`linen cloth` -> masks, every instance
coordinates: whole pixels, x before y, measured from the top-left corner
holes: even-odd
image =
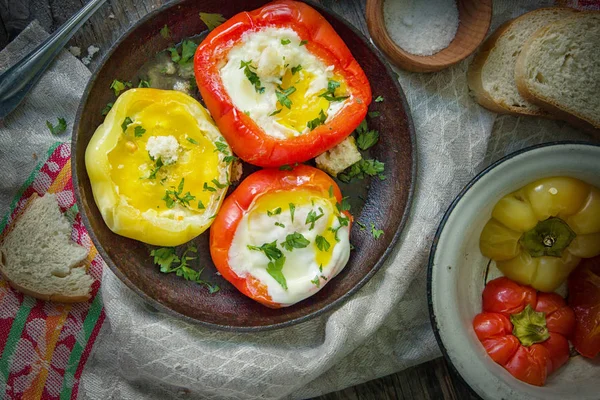
[[[65,385],[80,388],[70,392],[70,397],[97,399],[179,398],[196,399],[254,399],[305,398],[336,390],[407,368],[440,355],[429,323],[425,287],[426,264],[432,238],[445,209],[465,184],[488,163],[527,145],[560,139],[593,140],[562,122],[507,116],[499,117],[476,104],[468,94],[466,72],[469,59],[447,70],[431,74],[421,74],[397,71],[408,101],[416,130],[418,167],[416,188],[410,217],[398,244],[382,268],[364,287],[337,310],[302,324],[271,332],[253,334],[212,331],[157,312],[121,283],[107,268],[103,269],[101,293],[106,318],[80,377],[72,377]],[[70,126],[89,71],[76,59],[64,51],[21,107],[8,118],[0,132],[0,169],[4,174],[0,189],[0,215],[7,213],[13,198],[35,164],[31,159],[33,152],[44,153],[52,141],[44,123],[64,114]],[[551,2],[496,0],[491,31],[506,20]],[[19,37],[20,44],[0,52],[0,69],[28,50],[23,45],[41,38],[39,27],[34,25]],[[569,4],[582,7],[598,8],[598,1],[573,1]],[[5,307],[0,298],[0,311]],[[5,368],[0,359],[0,372]]]

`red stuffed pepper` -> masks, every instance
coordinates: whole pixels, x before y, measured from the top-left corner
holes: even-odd
[[[212,259],[219,272],[243,294],[271,308],[277,308],[291,305],[316,293],[345,267],[350,253],[349,237],[351,222],[347,200],[343,198],[337,185],[327,174],[315,168],[301,165],[289,170],[265,169],[249,175],[232,194],[226,198],[212,226],[210,233],[210,250]]]
[[[567,306],[563,298],[555,293],[538,292],[530,287],[520,285],[503,277],[490,281],[485,287],[482,297],[484,312],[474,317],[473,326],[477,336],[492,359],[503,367],[516,378],[532,385],[543,386],[548,376],[569,360],[569,346],[567,338],[572,334],[575,324],[575,317],[572,309]]]
[[[241,12],[212,31],[197,49],[194,62],[196,80],[202,96],[217,125],[236,154],[246,162],[265,167],[274,167],[308,160],[339,144],[357,127],[364,118],[371,100],[371,89],[366,76],[346,45],[326,20],[315,10],[304,3],[292,1],[277,1],[250,12]]]
[[[570,275],[568,283],[569,290],[569,294],[568,298],[569,304],[573,309],[576,317],[576,326],[572,341],[575,348],[582,356],[589,358],[595,358],[600,352],[600,257],[584,260],[580,266]]]

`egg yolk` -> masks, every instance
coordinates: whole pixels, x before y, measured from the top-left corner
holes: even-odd
[[[201,213],[211,200],[211,191],[204,187],[205,183],[210,187],[215,188],[214,178],[219,176],[219,160],[215,145],[199,128],[196,120],[185,108],[177,103],[170,104],[167,108],[164,104],[139,101],[131,106],[129,113],[132,123],[128,125],[117,144],[107,155],[111,168],[110,175],[120,195],[125,195],[130,205],[143,212],[150,209],[163,210],[168,208],[165,199],[167,191],[177,191],[183,178],[183,188],[180,192],[181,197],[190,192],[189,210]],[[160,166],[157,160],[153,160],[146,149],[148,139],[153,136],[172,136],[178,141],[177,162]],[[136,134],[136,128],[146,132]]]
[[[315,256],[315,260],[318,265],[327,266],[331,260],[336,241],[336,233],[329,228],[333,227],[335,220],[339,214],[336,207],[336,197],[329,198],[327,194],[323,194],[319,192],[303,189],[288,191],[278,191],[268,192],[256,198],[254,205],[250,208],[248,218],[250,228],[251,228],[253,219],[262,214],[271,214],[276,215],[284,211],[291,211],[290,205],[294,205],[294,210],[305,207],[314,209],[316,213],[319,212],[319,207],[327,210],[326,214],[328,218],[326,225],[327,228],[322,232],[315,232],[319,235],[324,237],[330,245],[329,249],[319,249],[315,240],[311,245],[314,247]],[[311,226],[303,221],[299,221],[306,230]]]
[[[308,94],[311,83],[315,80],[316,76],[312,73],[303,71],[292,74],[291,69],[287,69],[282,79],[281,87],[284,91],[292,87],[296,89],[294,92],[287,96],[293,105],[289,109],[278,102],[277,109],[282,109],[279,113],[275,115],[277,122],[286,127],[296,131],[301,132],[307,127],[309,122],[321,118],[321,111],[327,116],[331,102],[321,95],[324,91]],[[347,87],[342,77],[337,75],[332,79],[341,85],[335,89],[335,96],[347,96]],[[304,77],[301,80],[300,76]]]

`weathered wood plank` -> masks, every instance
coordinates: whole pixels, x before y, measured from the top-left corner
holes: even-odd
[[[475,399],[464,384],[449,371],[443,359],[437,359],[407,370],[317,398],[317,400],[348,400],[447,399]],[[70,45],[80,47],[84,56],[89,45],[100,47],[100,53],[96,55],[89,66],[93,70],[99,66],[99,61],[107,50],[130,25],[148,13],[166,3],[168,0],[108,0],[106,4],[96,13],[70,41]],[[53,32],[89,0],[0,0],[0,50],[33,20],[37,19],[47,31]],[[347,19],[363,33],[368,34],[364,17],[365,0],[317,0],[322,4]]]

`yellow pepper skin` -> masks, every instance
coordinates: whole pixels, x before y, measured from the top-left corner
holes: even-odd
[[[566,279],[582,258],[589,258],[600,255],[600,190],[578,179],[567,177],[552,177],[538,180],[500,199],[492,211],[492,217],[483,228],[480,238],[480,248],[483,255],[495,261],[497,266],[506,277],[544,292],[551,292],[557,289]]]
[[[218,211],[227,191],[231,165],[231,151],[206,110],[193,98],[180,92],[147,88],[126,90],[115,102],[102,125],[97,128],[86,149],[85,161],[95,201],[106,224],[114,233],[153,245],[164,246],[175,246],[187,242],[205,231],[211,224]],[[170,140],[170,146],[150,146],[149,141],[157,142],[166,139]],[[155,158],[151,154],[161,154]]]

